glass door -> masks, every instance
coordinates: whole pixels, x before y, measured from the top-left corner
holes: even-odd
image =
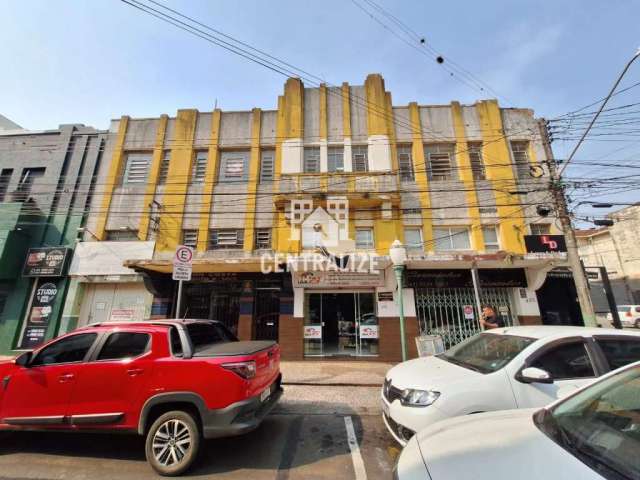
[[[357,345],[356,354],[358,356],[378,355],[378,350],[379,328],[377,316],[375,312],[375,293],[364,293],[356,292],[354,295],[354,303],[355,309]]]

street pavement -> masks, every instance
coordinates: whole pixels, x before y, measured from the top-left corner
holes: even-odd
[[[348,479],[365,480],[390,479],[392,466],[399,450],[382,422],[379,401],[379,387],[344,385],[335,386],[303,385],[287,385],[281,401],[259,429],[244,436],[205,441],[198,464],[184,477],[190,478],[295,480],[300,479]],[[108,480],[158,478],[146,462],[144,456],[144,438],[135,436],[115,435],[19,432],[0,439],[0,479],[31,479]],[[355,436],[356,442],[349,443],[349,428]]]

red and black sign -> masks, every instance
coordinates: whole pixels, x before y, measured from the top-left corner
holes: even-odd
[[[473,281],[470,270],[464,269],[454,269],[450,270],[438,269],[427,269],[423,270],[406,270],[406,279],[407,287],[418,288],[473,288]],[[514,268],[508,269],[479,269],[478,274],[480,286],[487,288],[526,288],[527,284],[525,272],[523,268]]]
[[[25,277],[58,277],[63,275],[66,266],[67,260],[70,249],[63,247],[48,247],[44,248],[29,248],[22,275]]]
[[[563,235],[525,235],[525,245],[528,253],[544,253],[565,252],[567,251],[565,239]]]
[[[41,283],[37,287],[34,294],[28,319],[19,347],[21,349],[32,349],[44,342],[46,334],[52,315],[54,302],[58,292],[56,284],[49,282]],[[40,282],[44,280],[36,280]]]

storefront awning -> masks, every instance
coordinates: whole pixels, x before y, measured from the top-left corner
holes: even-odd
[[[262,267],[260,259],[194,259],[192,265],[193,273],[239,272],[262,272]],[[168,260],[146,260],[130,259],[124,261],[124,266],[139,272],[151,272],[171,274],[173,269],[172,261]]]

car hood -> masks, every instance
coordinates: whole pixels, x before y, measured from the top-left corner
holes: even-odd
[[[398,388],[435,389],[461,381],[480,378],[483,374],[451,363],[431,355],[430,357],[419,358],[404,362],[394,367],[388,371],[386,378],[392,380],[392,385]]]
[[[443,480],[468,478],[471,471],[475,480],[499,480],[557,478],[579,478],[583,480],[603,479],[587,466],[549,438],[537,428],[533,421],[532,416],[536,409],[526,409],[495,412],[460,417],[440,422],[420,432],[417,439],[425,463],[433,480]]]

